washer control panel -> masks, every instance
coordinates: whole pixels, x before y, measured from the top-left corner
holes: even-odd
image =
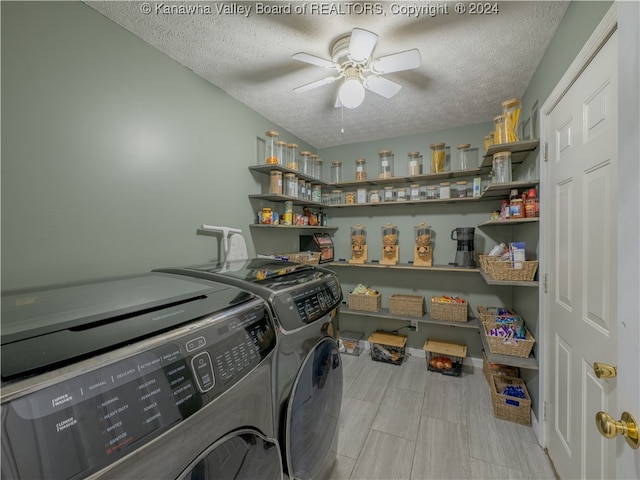
[[[158,342],[156,347],[140,351],[94,369],[78,369],[77,375],[36,391],[2,402],[3,452],[11,454],[2,461],[2,478],[45,478],[68,479],[82,478],[101,469],[148,442],[176,424],[191,416],[239,381],[257,366],[276,347],[275,331],[263,301],[254,301],[249,306],[200,320],[191,333],[180,338],[166,333],[167,343]],[[34,445],[38,445],[39,452],[34,456]]]

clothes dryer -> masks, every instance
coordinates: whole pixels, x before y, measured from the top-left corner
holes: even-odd
[[[225,283],[250,291],[267,300],[275,317],[277,328],[278,344],[275,364],[274,402],[276,423],[287,476],[303,480],[326,478],[336,456],[338,427],[343,385],[342,368],[337,341],[339,331],[338,312],[342,294],[338,279],[334,273],[321,268],[270,259],[259,258],[250,260],[168,269],[162,271]]]
[[[159,273],[153,273],[84,283],[2,293],[2,387],[0,399],[2,416],[2,479],[152,479],[280,479],[284,474],[273,414],[273,360],[276,344],[275,328],[267,305],[260,297],[228,285]]]

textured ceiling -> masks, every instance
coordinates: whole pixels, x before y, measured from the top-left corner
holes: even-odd
[[[317,148],[406,135],[489,121],[500,111],[500,101],[523,94],[568,6],[568,1],[498,1],[498,14],[472,15],[470,2],[464,2],[468,13],[455,14],[453,2],[265,2],[261,5],[291,7],[292,13],[258,13],[259,2],[220,2],[100,1],[87,4],[265,117]],[[421,68],[386,75],[403,87],[395,97],[387,99],[368,91],[363,105],[351,110],[335,108],[338,82],[303,93],[292,93],[293,88],[331,75],[332,71],[293,60],[291,56],[300,51],[329,59],[331,42],[356,27],[371,30],[380,36],[372,56],[378,57],[414,48],[419,48],[422,59]],[[439,8],[434,17],[426,10],[419,16],[396,11],[406,6]],[[295,8],[306,8],[307,14],[295,14]],[[228,8],[235,13],[221,12],[219,8]],[[241,11],[250,8],[248,16]]]

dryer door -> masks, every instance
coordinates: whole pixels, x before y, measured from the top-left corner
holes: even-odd
[[[276,441],[265,437],[256,431],[247,429],[243,429],[230,433],[213,444],[194,460],[180,476],[179,480],[209,480],[226,479],[253,480],[257,479],[282,480],[282,464],[280,450]]]
[[[319,478],[335,457],[337,444],[338,424],[341,406],[343,383],[343,376],[341,359],[336,341],[330,337],[325,337],[309,352],[296,378],[288,404],[285,438],[288,470],[290,478],[303,480]]]

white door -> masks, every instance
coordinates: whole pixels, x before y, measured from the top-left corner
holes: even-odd
[[[601,436],[595,427],[595,416],[598,411],[616,412],[616,380],[597,379],[592,367],[594,362],[617,365],[617,260],[621,252],[617,252],[618,210],[618,102],[617,33],[614,32],[548,115],[546,135],[548,144],[547,188],[548,240],[547,272],[548,276],[547,321],[548,382],[546,427],[548,436],[548,451],[561,478],[615,478],[616,443]]]

